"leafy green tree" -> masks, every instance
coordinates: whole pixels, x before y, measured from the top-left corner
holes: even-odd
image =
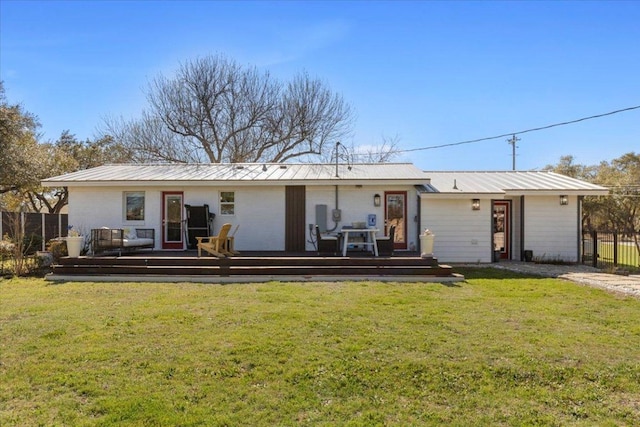
[[[583,227],[587,230],[612,230],[623,234],[632,240],[640,256],[640,154],[631,152],[609,162],[604,161],[596,166],[575,165],[572,156],[563,156],[558,165],[545,167],[545,169],[582,179],[610,188],[610,194],[605,197],[585,197],[583,205]]]
[[[39,184],[44,178],[93,167],[112,162],[129,162],[126,150],[109,136],[93,140],[80,141],[68,131],[64,131],[58,140],[54,142],[39,143],[37,130],[40,126],[36,116],[28,112],[19,104],[10,104],[6,99],[4,85],[0,81],[0,208],[16,212],[21,211],[46,211],[50,213],[58,213],[68,202],[68,193],[66,188],[44,188]]]
[[[42,144],[41,148],[47,153],[45,164],[48,177],[99,166],[108,163],[127,162],[124,152],[109,136],[93,140],[80,141],[66,129],[55,143]],[[28,188],[26,195],[33,210],[38,211],[46,210],[50,213],[58,213],[68,202],[68,192],[66,188],[56,188],[42,187],[39,183]]]
[[[4,85],[0,81],[0,194],[11,192],[19,192],[39,182],[46,174],[44,168],[45,154],[38,144],[37,137],[37,131],[39,124],[36,116],[24,110],[20,104],[9,104],[5,95]]]
[[[631,152],[609,162],[602,162],[597,168],[597,182],[611,189],[611,195],[601,201],[600,206],[606,214],[606,223],[601,224],[629,235],[640,233],[640,155]]]
[[[556,165],[548,165],[543,168],[543,170],[551,171],[560,174],[574,178],[593,182],[595,177],[596,167],[592,166],[587,166],[575,163],[575,158],[571,155],[566,155],[561,157],[559,163]]]

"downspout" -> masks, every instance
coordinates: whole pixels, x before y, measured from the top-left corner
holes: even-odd
[[[583,259],[583,246],[582,242],[583,238],[582,215],[583,209],[583,202],[584,196],[578,196],[577,199],[577,252],[576,257],[577,255],[576,261],[582,265]]]
[[[416,241],[415,247],[417,248],[419,247],[420,237],[422,226],[421,218],[422,220],[421,211],[421,200],[420,192],[418,192],[417,195],[417,217],[416,224],[417,222],[416,233],[416,238],[415,243]]]
[[[521,244],[520,257],[520,261],[524,261],[524,253],[526,245],[525,244],[525,197],[523,194],[520,198],[520,240]]]

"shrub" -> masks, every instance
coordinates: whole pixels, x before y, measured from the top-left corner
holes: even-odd
[[[58,261],[62,257],[68,255],[66,243],[64,239],[60,238],[56,238],[49,241],[46,246],[48,251],[52,254],[54,261]]]
[[[43,239],[41,235],[35,234],[32,234],[23,236],[23,255],[34,255],[37,251],[41,250],[42,246]]]

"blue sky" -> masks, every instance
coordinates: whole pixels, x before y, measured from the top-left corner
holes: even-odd
[[[180,62],[209,54],[224,54],[240,63],[259,67],[286,81],[302,70],[323,80],[355,108],[357,116],[353,137],[345,144],[378,145],[383,137],[398,138],[400,149],[412,150],[520,131],[640,105],[640,1],[579,2],[348,2],[340,1],[304,2],[52,1],[0,1],[0,75],[10,101],[39,116],[44,140],[55,140],[66,129],[81,139],[92,138],[107,116],[137,117],[146,105],[144,91],[148,82],[160,73],[170,77]],[[640,108],[627,112],[519,136],[516,164],[518,170],[531,170],[557,163],[562,155],[572,154],[580,164],[597,164],[640,149]],[[445,148],[411,151],[401,154],[397,161],[409,161],[426,170],[509,170],[512,166],[511,147],[504,138]]]

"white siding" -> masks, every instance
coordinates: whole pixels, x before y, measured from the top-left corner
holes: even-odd
[[[285,250],[285,186],[226,186],[222,188],[210,187],[173,186],[166,190],[174,192],[183,192],[185,204],[196,206],[209,205],[210,212],[215,213],[214,234],[225,223],[232,223],[232,231],[236,225],[241,225],[235,237],[235,248],[239,250],[280,251]],[[87,235],[92,228],[108,227],[113,228],[135,227],[156,229],[156,249],[161,249],[162,227],[162,189],[131,187],[102,187],[98,189],[83,187],[70,187],[69,223]],[[384,191],[407,191],[407,217],[408,233],[407,240],[410,247],[416,247],[417,224],[414,220],[417,214],[416,190],[411,186],[378,187],[356,186],[338,186],[338,206],[342,212],[342,220],[337,225],[336,232],[344,225],[349,225],[353,222],[367,221],[368,214],[376,214],[380,237],[384,234],[384,203],[379,207],[373,207],[373,196],[378,193],[383,199]],[[315,224],[315,204],[326,204],[328,211],[328,228],[334,227],[330,215],[335,206],[335,186],[306,186],[306,224]],[[128,222],[124,220],[123,195],[124,191],[145,191],[145,221]],[[219,191],[235,191],[235,215],[220,215]],[[306,249],[312,252],[314,248],[308,229]]]
[[[160,235],[161,215],[161,193],[138,187],[132,187],[125,189],[108,187],[99,189],[79,187],[69,187],[69,223],[84,234],[89,235],[91,229],[104,227],[115,228],[135,227],[142,228],[156,228],[156,236]],[[145,221],[125,221],[123,191],[141,191],[145,193]]]
[[[534,258],[543,258],[547,260],[560,260],[570,262],[577,262],[578,232],[577,217],[578,201],[576,196],[570,196],[568,205],[560,206],[558,196],[544,196],[534,197],[526,196],[525,201],[525,250],[532,250]]]
[[[225,187],[223,191],[235,191],[235,215],[220,215],[219,202],[219,192],[217,188],[192,187],[188,188],[172,187],[169,191],[182,191],[184,195],[184,203],[196,206],[208,204],[211,212],[216,214],[214,225],[214,232],[218,231],[221,225],[228,222],[234,226],[240,223],[240,227],[235,237],[235,247],[239,250],[284,250],[284,187],[234,188]],[[86,235],[90,234],[90,229],[103,227],[116,228],[132,227],[145,228],[154,228],[156,235],[156,249],[161,249],[162,229],[162,191],[157,189],[103,187],[98,190],[90,188],[70,188],[69,213],[69,223]],[[145,221],[125,222],[123,212],[123,195],[124,191],[145,191]]]
[[[391,186],[387,187],[379,186],[338,186],[338,207],[341,211],[341,221],[336,225],[331,219],[331,212],[336,206],[336,191],[335,186],[306,186],[306,208],[307,224],[316,224],[315,206],[321,204],[327,205],[327,226],[329,230],[335,228],[335,232],[339,231],[342,226],[349,225],[353,222],[366,222],[369,214],[375,214],[377,219],[378,236],[383,236],[385,228],[384,219],[384,191],[407,191],[407,241],[408,249],[415,249],[418,245],[417,239],[418,225],[415,220],[417,213],[417,192],[413,186]],[[375,194],[380,194],[382,202],[380,207],[374,207],[373,200]],[[305,248],[310,251],[315,250],[310,235]]]
[[[285,187],[242,187],[235,189],[236,213],[233,217],[223,216],[216,216],[217,225],[227,222],[241,225],[235,237],[235,246],[238,250],[281,251],[285,250]],[[229,191],[226,187],[223,191]]]
[[[512,242],[511,251],[511,260],[520,260],[521,254],[522,253],[521,248],[521,206],[520,197],[515,198],[507,199],[512,201],[511,206],[511,244]]]
[[[491,262],[492,258],[491,239],[491,201],[487,199],[480,199],[481,208],[477,211],[471,210],[471,199],[439,199],[423,198],[421,204],[421,229],[429,228],[435,235],[434,248],[434,256],[441,262]]]

